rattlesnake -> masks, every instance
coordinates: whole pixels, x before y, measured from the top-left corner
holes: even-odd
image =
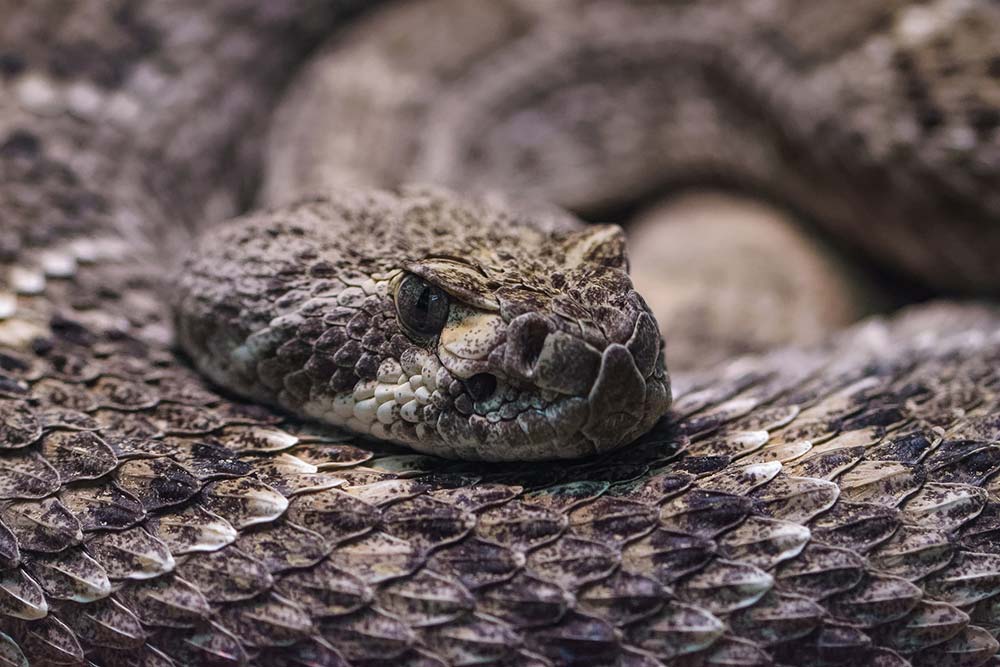
[[[781,200],[833,235],[938,290],[995,291],[998,211],[998,7],[988,1],[834,2],[409,2],[374,8],[302,1],[52,2],[0,6],[0,259],[6,277],[0,307],[0,664],[535,665],[992,664],[1000,625],[998,362],[1000,315],[993,307],[942,302],[859,324],[811,345],[793,345],[668,377],[653,317],[627,277],[623,235],[611,225],[585,227],[546,200],[595,216],[694,178],[737,183]],[[291,89],[266,140],[264,128],[290,75],[334,31]],[[247,207],[255,190],[270,210],[213,226]],[[555,459],[551,462],[486,464],[463,459]],[[314,423],[346,425],[379,441]]]

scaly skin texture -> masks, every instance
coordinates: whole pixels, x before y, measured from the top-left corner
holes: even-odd
[[[623,234],[616,226],[596,226],[570,231],[543,232],[532,222],[443,193],[415,190],[397,195],[380,192],[357,196],[351,193],[216,227],[182,269],[177,291],[178,338],[209,378],[245,396],[383,440],[405,444],[421,452],[468,460],[526,460],[581,457],[623,446],[648,430],[670,405],[670,391],[657,324],[628,279]],[[397,315],[396,296],[405,275],[415,275],[449,293],[449,316],[440,333],[431,337],[412,335]]]
[[[824,267],[829,260],[803,234],[804,228],[825,236],[854,260],[862,259],[936,289],[997,293],[1000,138],[1000,79],[994,44],[1000,13],[995,3],[940,0],[933,2],[801,2],[793,0],[690,2],[479,0],[425,0],[392,5],[367,18],[305,68],[277,115],[265,169],[264,200],[276,204],[335,185],[391,187],[413,180],[441,183],[460,190],[501,187],[524,199],[552,200],[592,219],[616,221],[678,187],[716,183],[740,186],[794,208],[809,224],[792,225],[764,250],[750,254],[737,241],[754,217],[733,221],[712,252],[696,252],[708,242],[684,244],[689,258],[667,272],[676,284],[710,286],[666,302],[657,311],[672,369],[704,362],[704,355],[686,356],[684,350],[711,347],[714,359],[815,337],[816,330],[832,328],[824,302],[847,303],[834,328],[859,319],[880,297],[871,285],[862,292]],[[824,283],[810,290],[785,258],[805,256],[812,280]],[[722,262],[734,268],[726,275],[753,274],[754,280],[727,283],[712,273]],[[686,222],[694,238],[703,232],[695,218]],[[696,333],[688,327],[712,303]],[[656,262],[673,261],[664,251]]]
[[[1000,429],[1000,311],[942,303],[857,326],[812,349],[791,347],[673,380],[675,400],[667,419],[634,444],[588,459],[546,464],[483,465],[425,456],[308,424],[213,389],[172,346],[172,318],[160,289],[172,249],[190,244],[186,231],[234,211],[259,154],[258,131],[287,75],[340,16],[308,2],[11,3],[0,7],[0,260],[2,267],[0,342],[0,664],[23,665],[713,665],[995,665],[1000,596]],[[810,2],[782,39],[826,62],[869,12]],[[993,226],[962,234],[986,222],[990,193],[974,186],[961,210],[975,212],[943,239],[988,266]],[[950,202],[947,178],[962,180],[974,171],[931,159],[923,202]],[[297,225],[292,212],[325,212],[332,224],[351,201],[339,199],[256,216],[247,225]],[[195,259],[189,285],[249,268],[237,262],[199,268]],[[920,240],[887,228],[885,253],[903,257]],[[993,139],[980,138],[966,167],[995,166]],[[983,63],[989,41],[967,38],[948,21],[943,25]],[[987,68],[965,71],[978,95],[992,90]],[[908,189],[880,190],[888,216]],[[266,280],[296,279],[267,266],[258,264]],[[971,14],[990,15],[992,4],[969,3]],[[242,233],[231,223],[211,238]],[[365,195],[398,207],[394,195]],[[346,331],[361,343],[369,330]],[[212,301],[206,285],[193,295]]]
[[[1000,77],[995,42],[1000,10],[995,3],[963,0],[804,3],[793,0],[754,2],[610,2],[599,0],[470,2],[457,9],[447,0],[425,0],[378,12],[310,64],[279,112],[268,159],[265,197],[276,203],[335,184],[391,185],[416,179],[466,188],[504,188],[524,199],[533,195],[577,211],[605,210],[679,183],[714,179],[751,185],[807,212],[814,222],[851,246],[939,288],[998,291],[998,265],[978,247],[999,248]]]

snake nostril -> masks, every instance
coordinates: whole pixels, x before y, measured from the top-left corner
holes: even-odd
[[[487,400],[492,397],[497,387],[497,381],[496,377],[488,373],[479,373],[465,381],[465,386],[468,393],[475,403]]]
[[[516,341],[518,365],[524,374],[530,374],[541,355],[549,329],[545,321],[530,321],[522,328]]]

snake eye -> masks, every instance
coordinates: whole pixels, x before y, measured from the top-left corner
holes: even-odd
[[[447,294],[439,288],[427,283],[415,275],[409,273],[402,280],[396,293],[395,299],[398,316],[403,326],[415,335],[428,337],[437,335],[443,328],[449,314],[449,303]]]

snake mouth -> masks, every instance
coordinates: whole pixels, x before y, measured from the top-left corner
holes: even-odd
[[[658,328],[639,297],[630,295],[619,303],[589,302],[575,311],[568,304],[524,303],[526,311],[512,316],[455,303],[435,351],[443,371],[435,407],[426,416],[435,418],[440,450],[455,449],[455,457],[501,460],[569,458],[608,451],[631,441],[665,411],[669,402],[668,383],[662,357]]]
[[[316,392],[301,409],[307,415],[379,439],[402,443],[420,452],[456,459],[492,461],[530,461],[568,459],[604,453],[623,446],[648,430],[670,405],[670,385],[656,323],[647,312],[628,319],[631,326],[618,328],[615,342],[588,339],[563,326],[552,315],[530,311],[502,324],[495,315],[474,313],[461,319],[453,331],[447,328],[442,336],[447,342],[434,350],[412,345],[396,359],[383,360],[374,379],[360,382],[350,391],[331,396],[328,391]]]
[[[512,320],[500,345],[493,347],[486,359],[475,361],[442,354],[441,399],[435,420],[438,443],[416,443],[413,447],[455,458],[499,461],[564,459],[603,453],[623,446],[647,430],[665,412],[670,402],[669,377],[664,366],[655,322],[645,313],[636,318],[628,333],[601,348],[553,325],[543,314],[529,313]],[[462,378],[454,372],[463,370],[472,373]]]

